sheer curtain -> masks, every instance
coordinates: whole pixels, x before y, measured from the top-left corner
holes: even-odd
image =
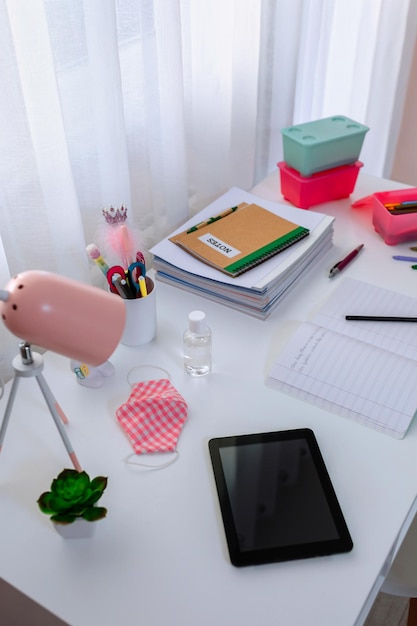
[[[101,278],[88,261],[84,246],[94,240],[102,222],[102,207],[127,205],[130,222],[139,228],[148,247],[232,185],[248,189],[275,168],[282,156],[280,128],[288,124],[342,113],[370,126],[362,154],[367,173],[388,176],[396,143],[417,27],[417,5],[410,0],[177,0],[0,0],[0,150],[0,287],[15,273],[27,269],[45,269],[97,284]],[[10,373],[9,358],[17,352],[17,339],[0,325],[0,372]]]

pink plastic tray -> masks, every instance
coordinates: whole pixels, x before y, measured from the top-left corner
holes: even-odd
[[[417,239],[417,212],[401,215],[393,215],[384,205],[390,203],[399,203],[409,201],[417,200],[417,188],[402,189],[383,192],[377,192],[372,195],[373,213],[373,225],[375,229],[381,236],[388,245],[395,245],[398,243]]]
[[[347,197],[353,192],[356,182],[360,167],[364,166],[362,162],[356,161],[357,162],[322,171],[307,177],[302,176],[299,172],[289,166],[284,162],[276,163],[280,171],[281,189],[281,193],[286,199],[297,207],[306,209],[314,205]]]

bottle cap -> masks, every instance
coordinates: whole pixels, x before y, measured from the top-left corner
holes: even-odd
[[[198,334],[204,333],[207,327],[206,324],[206,316],[204,312],[200,311],[193,311],[189,313],[188,319],[189,323],[189,328],[191,332]]]

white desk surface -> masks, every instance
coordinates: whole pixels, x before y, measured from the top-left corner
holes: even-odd
[[[373,231],[370,209],[350,209],[350,202],[378,190],[403,187],[399,184],[360,174],[354,194],[348,199],[315,207],[336,217],[334,247],[321,262],[288,296],[267,321],[261,321],[157,282],[158,339],[142,348],[119,347],[111,359],[118,371],[100,391],[77,386],[66,358],[47,353],[44,374],[52,390],[70,420],[67,431],[82,465],[90,475],[109,475],[109,484],[101,503],[109,508],[108,517],[99,523],[93,540],[63,540],[52,528],[48,517],[39,512],[36,499],[63,468],[72,466],[34,379],[22,380],[0,458],[0,576],[73,626],[113,626],[120,624],[211,626],[215,624],[281,626],[350,626],[363,622],[380,586],[379,576],[401,529],[409,526],[417,495],[417,423],[413,423],[405,439],[399,441],[265,387],[264,380],[286,320],[302,320],[347,275],[416,295],[417,275],[407,264],[391,260],[392,254],[407,250],[411,243],[390,247]],[[343,555],[244,568],[234,568],[229,561],[207,447],[211,437],[302,427],[314,429],[354,542],[353,552]],[[179,459],[170,467],[157,471],[138,471],[125,464],[125,458],[133,449],[115,419],[115,410],[129,395],[126,377],[131,367],[150,363],[169,370],[173,383],[189,403],[189,417],[179,439]],[[213,374],[202,379],[192,379],[182,371],[182,333],[190,309],[205,309],[213,334]],[[366,248],[342,274],[329,281],[329,268],[360,242]],[[258,196],[281,202],[277,172],[253,190]]]

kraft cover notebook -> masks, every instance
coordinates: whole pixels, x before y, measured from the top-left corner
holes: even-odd
[[[171,237],[169,239],[203,262],[233,277],[238,276],[291,246],[308,235],[309,229],[281,217],[254,203],[250,204],[243,202],[236,206],[228,208],[223,212],[189,228],[189,229]]]

